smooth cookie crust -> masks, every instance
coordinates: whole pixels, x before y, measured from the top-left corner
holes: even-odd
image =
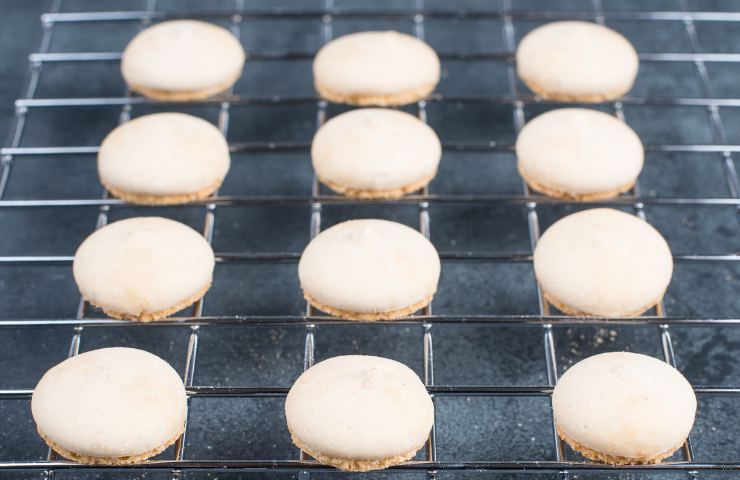
[[[441,69],[438,55],[429,45],[414,36],[394,31],[365,31],[342,36],[330,41],[319,50],[313,62],[314,88],[321,97],[332,102],[364,106],[398,106],[418,101],[429,95],[439,82]]]

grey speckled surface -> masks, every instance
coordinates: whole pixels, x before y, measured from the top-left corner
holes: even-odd
[[[545,398],[480,397],[437,399],[438,448],[440,460],[554,460],[549,407]],[[436,382],[451,385],[540,385],[547,382],[541,329],[442,324],[434,327]],[[196,385],[289,386],[302,369],[304,329],[297,327],[202,327],[195,381]],[[297,458],[284,425],[281,399],[197,399],[192,404],[186,458]],[[532,269],[529,263],[477,263],[446,261],[434,310],[436,314],[536,314],[538,309]],[[304,312],[293,263],[219,265],[204,307],[207,315],[259,314],[292,316]],[[529,252],[525,208],[433,204],[430,209],[432,240],[440,251]],[[308,240],[308,206],[219,206],[213,246],[217,252],[300,252]],[[0,255],[70,255],[95,226],[96,208],[0,209]],[[74,317],[78,299],[69,266],[0,266],[0,319]],[[648,220],[666,236],[676,254],[720,254],[740,251],[740,231],[734,207],[654,206],[647,207]],[[740,265],[679,263],[665,302],[669,316],[737,317],[740,311]],[[6,199],[98,198],[101,192],[92,155],[16,158]],[[12,103],[23,87],[27,53],[37,50],[40,34],[39,14],[49,8],[49,1],[0,0],[0,135],[11,127]],[[694,384],[740,385],[740,327],[673,327],[672,331],[678,366]],[[728,192],[718,153],[648,153],[640,184],[647,196],[727,197]],[[62,326],[46,329],[0,329],[0,388],[32,388],[43,372],[66,356],[72,329]],[[316,332],[317,360],[349,352],[381,355],[400,360],[422,373],[422,328],[405,325],[320,326]],[[312,172],[307,152],[236,154],[222,194],[310,194]],[[433,193],[521,194],[512,153],[445,152],[439,175],[430,188]],[[95,145],[116,124],[119,108],[35,109],[29,115],[22,145]],[[510,106],[447,102],[429,104],[429,121],[443,140],[492,140],[507,143],[515,140]],[[560,371],[593,353],[627,349],[660,357],[658,331],[655,327],[554,328]],[[311,140],[316,108],[311,105],[231,107],[230,141]],[[702,397],[693,434],[697,461],[740,461],[740,397]],[[625,106],[625,117],[647,143],[709,143],[712,135],[703,107]],[[37,97],[119,96],[124,88],[115,62],[44,65]],[[180,327],[86,329],[82,337],[82,351],[119,344],[140,347],[160,355],[182,372],[189,329]],[[439,51],[489,52],[505,48],[499,19],[427,19],[426,38]],[[245,20],[241,33],[249,51],[315,50],[321,41],[317,19],[271,20]],[[311,94],[310,61],[250,61],[235,90],[246,95]],[[27,400],[0,401],[0,461],[43,459],[47,451],[35,434]],[[508,92],[504,62],[444,61],[441,94],[503,94]],[[133,22],[57,26],[51,48],[55,52],[120,50],[137,30]],[[700,97],[702,91],[691,62],[643,62],[633,95]],[[606,23],[628,35],[640,52],[688,52],[689,45],[681,22],[610,21]],[[349,218],[379,216],[418,226],[416,206],[325,206],[324,227]],[[736,23],[696,23],[702,51],[740,53],[740,27]],[[114,208],[110,221],[140,214],[162,214],[201,228],[203,207],[149,208]],[[707,67],[716,96],[740,97],[739,64],[709,63]],[[410,20],[337,19],[335,34],[370,28],[391,28],[411,32]],[[143,8],[142,0],[117,1],[65,0],[64,11]],[[676,10],[673,0],[602,0],[606,9]],[[513,1],[515,9],[591,9],[591,1]],[[730,142],[740,143],[740,108],[720,109]],[[440,478],[521,478],[552,479],[556,476],[469,473],[440,473]],[[572,210],[571,206],[539,206],[543,229]],[[357,2],[336,0],[340,8],[373,5],[408,8],[414,1]],[[158,8],[171,10],[203,8],[202,1],[159,0]],[[691,8],[737,10],[739,2],[693,0]],[[167,472],[99,473],[104,478],[166,478]],[[175,108],[215,121],[216,107]],[[571,479],[647,478],[627,473],[610,475],[574,474]],[[499,1],[467,0],[456,5],[473,8],[499,8]],[[243,478],[240,474],[190,472],[186,478]],[[542,22],[515,20],[517,38]],[[420,479],[424,474],[381,474],[361,476]],[[280,1],[282,5],[317,7],[319,2]],[[1,473],[3,478],[41,478],[36,474]],[[231,8],[231,0],[208,3],[208,9]],[[134,106],[134,116],[166,108]],[[527,118],[552,107],[526,106]],[[57,472],[57,479],[81,478],[79,472]],[[443,0],[427,0],[429,8],[450,8]],[[716,472],[699,478],[733,478]],[[265,8],[264,4],[248,0],[249,8]],[[287,478],[278,473],[250,477]],[[684,478],[666,474],[649,478]],[[330,115],[343,110],[332,105]]]

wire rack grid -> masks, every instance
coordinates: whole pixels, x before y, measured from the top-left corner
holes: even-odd
[[[0,210],[97,207],[96,229],[106,225],[110,211],[126,205],[103,191],[100,199],[5,199],[14,163],[26,156],[59,156],[97,153],[97,146],[24,146],[22,141],[29,111],[89,107],[120,107],[119,124],[130,119],[132,107],[157,103],[125,92],[120,97],[34,98],[45,63],[117,62],[121,52],[49,52],[55,25],[107,22],[138,22],[140,27],[175,16],[226,20],[233,33],[239,36],[244,18],[316,21],[322,44],[332,39],[335,18],[411,19],[415,36],[425,39],[425,19],[496,19],[502,23],[504,52],[440,52],[444,61],[504,61],[509,91],[499,95],[450,95],[437,93],[414,106],[420,120],[427,121],[429,103],[455,102],[510,106],[515,133],[521,129],[526,120],[525,107],[552,104],[520,90],[515,71],[516,20],[550,21],[560,19],[582,19],[604,24],[605,20],[680,21],[691,52],[641,54],[641,60],[656,62],[684,62],[692,65],[701,87],[700,97],[630,96],[607,105],[616,116],[626,122],[624,105],[691,106],[705,108],[712,142],[647,144],[648,152],[701,152],[719,156],[728,195],[709,197],[643,196],[639,185],[620,198],[594,203],[633,208],[634,213],[646,221],[645,205],[735,207],[734,221],[740,221],[740,185],[733,158],[740,146],[729,142],[719,108],[740,108],[740,98],[715,98],[706,62],[740,63],[740,54],[701,52],[695,22],[740,22],[740,13],[692,12],[685,0],[677,0],[672,11],[605,11],[600,0],[594,0],[588,11],[519,11],[507,0],[496,10],[436,10],[425,7],[423,0],[416,0],[412,9],[349,10],[336,8],[332,0],[316,10],[296,9],[246,10],[243,0],[237,0],[229,11],[166,13],[156,10],[156,0],[147,0],[142,11],[61,13],[62,0],[55,0],[52,11],[42,16],[43,35],[39,51],[30,55],[30,78],[23,97],[16,101],[16,122],[2,156],[0,179]],[[553,326],[586,325],[656,326],[660,350],[665,361],[676,366],[671,326],[740,326],[740,318],[666,316],[662,303],[649,315],[632,319],[581,318],[552,314],[538,287],[539,312],[535,315],[503,315],[433,314],[431,305],[418,315],[396,323],[421,328],[423,379],[433,399],[448,396],[532,396],[548,398],[559,376]],[[434,383],[433,325],[461,323],[541,329],[546,385],[455,385]],[[288,388],[261,385],[252,387],[199,385],[195,383],[201,326],[232,326],[243,328],[268,325],[304,327],[303,368],[309,368],[314,363],[317,329],[344,323],[321,315],[307,305],[305,315],[279,315],[203,316],[204,301],[194,304],[189,314],[149,326],[101,318],[92,313],[81,298],[75,318],[10,319],[0,323],[0,329],[48,329],[66,326],[75,329],[69,344],[69,356],[78,354],[84,331],[101,327],[142,328],[173,326],[189,330],[183,375],[189,399],[200,397],[285,397]],[[442,471],[550,472],[563,478],[577,471],[591,472],[638,471],[643,472],[682,471],[691,478],[700,478],[703,471],[740,471],[740,451],[729,462],[696,461],[690,438],[682,448],[682,458],[651,466],[610,467],[573,458],[555,433],[551,424],[555,460],[467,461],[438,460],[436,428],[432,429],[423,457],[392,470],[425,472],[430,478]],[[440,251],[443,261],[466,262],[530,262],[540,233],[539,206],[570,204],[533,194],[523,182],[521,194],[433,194],[427,189],[385,205],[418,205],[418,229],[429,239],[431,235],[430,204],[525,207],[530,252],[470,251]],[[310,210],[309,229],[311,238],[321,231],[323,205],[358,206],[365,203],[324,192],[314,175],[311,195],[218,195],[196,204],[203,208],[202,233],[212,243],[218,207],[234,205],[307,205]],[[186,434],[176,443],[173,456],[123,468],[166,470],[179,479],[187,470],[289,471],[306,478],[313,471],[332,472],[301,453],[298,460],[211,460],[185,458]],[[316,105],[315,129],[326,121],[330,104],[312,96],[254,96],[235,94],[232,89],[227,95],[197,103],[218,106],[218,127],[229,137],[230,110],[233,105]],[[57,470],[101,469],[61,460],[50,450],[45,461],[0,460],[0,470],[37,471],[51,479]],[[301,252],[216,252],[218,264],[296,262]],[[233,153],[297,151],[308,154],[308,142],[263,142],[229,141]],[[72,256],[0,256],[0,267],[32,267],[71,264]],[[512,143],[489,141],[443,141],[444,151],[512,152]],[[737,252],[717,253],[675,253],[676,262],[726,264],[740,260]],[[249,51],[249,59],[287,61],[311,59],[314,51]],[[740,385],[693,385],[697,394],[711,396],[739,396]],[[0,389],[0,400],[28,399],[33,391],[28,389]]]

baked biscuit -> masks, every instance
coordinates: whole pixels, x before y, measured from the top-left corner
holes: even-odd
[[[121,73],[130,90],[159,101],[190,101],[204,99],[226,91],[240,78],[245,58],[245,53],[238,39],[225,28],[206,22],[191,20],[174,20],[156,24],[146,29],[134,37],[124,50],[121,61]]]
[[[554,389],[552,397],[553,413],[558,435],[574,449],[590,459],[615,465],[636,464],[654,464],[671,455],[684,443],[693,425],[697,402],[691,385],[675,368],[664,362],[649,356],[626,352],[612,352],[593,356],[579,362],[565,372]]]
[[[370,356],[351,355],[331,358],[315,365],[302,374],[289,391],[285,406],[286,419],[294,444],[320,462],[348,471],[366,471],[380,469],[399,464],[413,457],[426,441],[434,421],[434,406],[424,386],[417,375],[407,366],[389,359]]]
[[[147,322],[162,319],[192,304],[201,298],[210,287],[215,261],[211,246],[199,233],[182,223],[159,217],[138,217],[114,222],[98,230],[82,242],[75,255],[73,265],[74,278],[84,299],[101,309],[111,317]]]
[[[440,273],[440,260],[435,248],[427,239],[416,230],[401,224],[384,220],[367,219],[347,221],[333,226],[317,235],[304,250],[298,268],[300,284],[307,301],[316,308],[333,316],[350,320],[369,321],[398,319],[409,315],[429,304],[436,291]]]
[[[673,259],[668,244],[654,227],[635,216],[614,209],[598,208],[578,212],[562,218],[547,229],[539,240],[534,253],[534,271],[546,299],[561,311],[571,315],[618,317],[627,317],[640,315],[660,302],[670,282],[673,269]]]
[[[115,465],[138,463],[163,451],[181,436],[185,428],[186,406],[186,392],[181,378],[169,364],[153,354],[137,349],[116,347],[91,351],[69,358],[46,372],[34,390],[31,403],[32,412],[39,434],[52,449],[64,457],[81,463]]]
[[[345,35],[329,42],[318,51],[313,63],[314,87],[321,97],[332,102],[366,106],[389,106],[402,105],[415,102],[424,98],[434,91],[440,77],[440,63],[436,53],[430,46],[413,36],[393,31],[368,31]]]
[[[635,49],[625,37],[613,30],[595,23],[580,21],[559,21],[544,25],[528,33],[520,42],[516,52],[517,72],[520,79],[535,93],[546,99],[567,102],[602,102],[620,98],[632,88],[639,68],[639,60]]]
[[[220,187],[230,167],[230,157],[228,145],[220,130],[210,123],[197,117],[180,113],[160,113],[139,117],[121,125],[108,134],[101,144],[98,155],[98,171],[101,182],[114,196],[132,203],[159,205],[185,203],[206,198]]]
[[[374,108],[351,110],[333,118],[321,127],[314,137],[311,150],[312,163],[318,179],[333,190],[349,197],[364,198],[397,198],[425,187],[436,174],[442,151],[439,139],[431,128],[413,115],[397,110]]]
[[[643,167],[644,151],[638,135],[624,123],[612,115],[590,109],[576,108],[564,108],[550,111],[536,117],[527,123],[521,131],[516,142],[517,165],[518,171],[530,187],[549,196],[570,200],[589,201],[611,198],[632,188]]]

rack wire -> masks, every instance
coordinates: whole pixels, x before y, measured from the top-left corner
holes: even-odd
[[[517,133],[525,123],[525,106],[552,103],[519,91],[514,62],[516,39],[514,20],[582,19],[604,24],[605,20],[682,21],[690,53],[640,53],[641,60],[656,62],[687,62],[693,65],[703,93],[699,98],[629,96],[608,105],[616,116],[626,122],[623,105],[690,106],[705,107],[712,136],[712,143],[645,145],[649,152],[701,152],[719,155],[729,195],[711,198],[643,196],[639,186],[617,198],[591,204],[631,206],[635,214],[646,221],[645,205],[734,207],[740,223],[740,182],[732,159],[740,145],[729,143],[719,108],[740,108],[740,98],[715,98],[705,64],[709,62],[740,63],[740,54],[701,52],[695,22],[740,22],[740,13],[693,12],[684,0],[676,0],[676,11],[605,11],[600,0],[593,0],[590,11],[517,11],[508,0],[497,10],[438,10],[426,8],[423,0],[416,0],[412,10],[350,10],[336,8],[332,0],[325,0],[322,10],[246,10],[243,0],[236,0],[231,11],[167,13],[156,10],[155,0],[147,0],[144,11],[61,13],[62,0],[55,0],[50,12],[41,16],[43,35],[38,52],[29,55],[30,75],[23,97],[16,100],[16,122],[5,148],[0,149],[0,211],[11,209],[98,207],[96,229],[106,225],[110,211],[126,204],[104,192],[100,199],[4,199],[14,162],[25,156],[59,156],[97,153],[97,146],[21,146],[28,113],[35,109],[95,107],[120,107],[119,123],[129,120],[132,106],[157,103],[125,92],[119,97],[91,98],[35,98],[43,66],[48,63],[117,62],[121,52],[49,52],[55,24],[137,21],[142,28],[152,22],[181,17],[227,19],[232,32],[238,37],[244,19],[265,18],[315,20],[324,44],[332,38],[334,18],[411,19],[416,37],[425,38],[425,19],[497,19],[502,21],[505,51],[480,53],[440,52],[443,59],[467,61],[505,61],[509,92],[501,95],[444,95],[436,93],[415,105],[420,120],[427,121],[427,104],[450,102],[486,103],[510,106],[514,128]],[[588,318],[554,315],[538,287],[538,315],[433,315],[431,305],[420,314],[394,323],[421,328],[423,363],[423,380],[432,398],[451,396],[532,396],[549,398],[559,377],[553,325],[655,326],[665,361],[676,366],[671,326],[740,326],[740,318],[666,316],[662,303],[652,314],[628,319]],[[443,324],[454,325],[467,324],[540,328],[547,384],[526,386],[498,385],[467,386],[435,384],[434,375],[433,326]],[[308,304],[304,316],[203,316],[204,299],[193,305],[190,315],[147,325],[92,316],[81,298],[75,319],[11,319],[0,322],[0,334],[10,329],[75,327],[69,346],[69,356],[78,354],[85,330],[102,327],[147,328],[174,326],[190,330],[183,375],[189,400],[198,397],[285,397],[288,388],[265,386],[250,387],[198,385],[194,383],[201,326],[303,326],[305,335],[303,345],[303,368],[313,366],[318,325],[327,328],[348,323],[320,315]],[[551,425],[555,460],[491,461],[440,461],[437,457],[436,427],[432,429],[423,460],[406,462],[392,471],[422,471],[431,479],[440,471],[553,472],[566,479],[570,472],[661,471],[685,472],[690,478],[699,478],[704,471],[740,471],[740,456],[725,462],[696,461],[690,438],[682,448],[683,460],[650,465],[614,467],[572,459]],[[419,231],[429,239],[431,230],[431,204],[510,206],[525,206],[531,251],[524,252],[472,251],[439,252],[444,261],[529,263],[540,234],[539,206],[573,203],[533,194],[523,181],[521,195],[469,194],[432,194],[428,188],[399,200],[376,202],[389,205],[405,204],[418,205]],[[323,204],[361,205],[369,203],[324,192],[314,175],[311,195],[222,196],[217,193],[211,198],[191,204],[204,208],[202,234],[211,243],[219,205],[306,205],[310,207],[309,230],[311,239],[321,231]],[[155,469],[171,471],[173,478],[180,478],[186,470],[285,471],[301,474],[303,480],[315,471],[332,472],[301,453],[299,460],[209,460],[184,458],[187,430],[176,444],[173,459],[156,460],[116,469]],[[326,121],[328,102],[311,96],[247,96],[230,93],[196,103],[219,106],[218,127],[227,136],[232,105],[316,105],[316,129]],[[52,479],[56,470],[113,469],[108,467],[82,465],[60,459],[50,450],[45,461],[20,461],[0,459],[0,470],[37,471]],[[297,262],[301,252],[216,252],[217,264],[250,262]],[[305,142],[231,142],[230,149],[233,153],[291,151],[307,153],[311,145]],[[0,266],[71,265],[72,256],[0,256]],[[514,145],[492,141],[443,142],[444,151],[512,152]],[[740,261],[740,253],[675,253],[676,262],[725,264]],[[315,51],[249,51],[250,59],[291,61],[312,58]],[[740,396],[740,386],[692,385],[697,395]],[[32,389],[0,389],[0,401],[31,398]]]

